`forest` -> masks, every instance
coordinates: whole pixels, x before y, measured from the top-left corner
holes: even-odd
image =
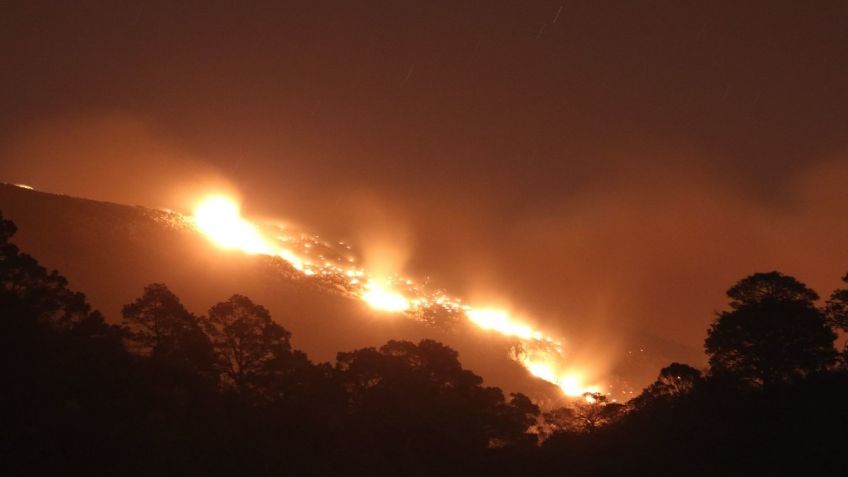
[[[290,345],[291,334],[261,305],[240,294],[225,298],[201,316],[189,311],[164,283],[151,283],[116,317],[105,318],[57,271],[49,271],[11,242],[17,226],[0,215],[0,365],[4,382],[0,394],[0,471],[5,475],[349,475],[844,475],[848,435],[848,349],[843,342],[848,328],[848,273],[842,278],[846,286],[822,297],[797,279],[776,271],[750,274],[728,288],[726,309],[718,313],[706,334],[704,347],[709,363],[706,369],[670,362],[638,396],[625,403],[613,402],[602,394],[587,395],[562,408],[542,409],[524,394],[509,394],[484,384],[483,378],[464,368],[456,351],[436,341],[390,341],[380,347],[340,352],[333,363],[317,363]],[[327,332],[332,333],[332,317],[327,318]]]

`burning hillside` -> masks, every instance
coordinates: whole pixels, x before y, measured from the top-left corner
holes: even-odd
[[[435,286],[429,279],[416,280],[396,274],[378,275],[368,271],[355,244],[326,238],[286,224],[249,221],[241,216],[236,203],[219,198],[191,214],[83,200],[0,185],[0,208],[22,226],[18,240],[52,267],[61,269],[82,289],[89,290],[93,302],[109,316],[116,316],[121,304],[134,295],[139,287],[154,281],[166,281],[185,296],[188,304],[201,309],[218,297],[239,290],[268,305],[292,332],[302,348],[318,359],[331,359],[335,351],[362,346],[373,346],[388,339],[434,337],[459,349],[465,362],[497,385],[555,399],[551,386],[542,386],[534,376],[553,384],[568,396],[596,390],[610,393],[614,399],[627,399],[638,385],[650,379],[668,356],[682,356],[688,352],[644,336],[622,350],[620,358],[605,376],[602,369],[585,370],[569,367],[569,351],[564,339],[540,329],[502,309],[468,303]],[[217,247],[203,246],[198,231]],[[352,306],[352,300],[360,301],[368,307]]]
[[[514,340],[510,354],[533,375],[558,386],[568,397],[601,391],[600,386],[584,383],[582,370],[570,368],[565,350],[561,341],[546,334],[504,310],[467,304],[443,291],[398,275],[383,277],[375,275],[358,265],[359,260],[349,246],[342,242],[331,243],[315,235],[291,232],[281,225],[257,225],[242,217],[237,202],[224,196],[216,195],[203,198],[194,210],[193,221],[199,231],[221,248],[236,249],[246,253],[280,257],[305,275],[316,277],[329,288],[336,288],[350,296],[360,298],[373,308],[380,311],[404,314],[409,317],[432,325],[444,327],[464,318],[481,329],[499,334]]]

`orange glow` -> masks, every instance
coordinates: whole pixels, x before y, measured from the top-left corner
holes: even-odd
[[[218,246],[225,249],[237,249],[252,254],[272,254],[272,247],[261,236],[255,226],[241,217],[238,204],[233,200],[224,196],[211,196],[202,200],[196,207],[194,211],[195,222],[200,231],[213,241]]]
[[[378,310],[390,312],[402,312],[410,309],[410,303],[408,299],[402,295],[384,287],[372,279],[365,287],[365,291],[361,295],[362,299],[371,307]]]
[[[529,372],[535,376],[558,386],[565,395],[572,397],[578,397],[582,396],[586,393],[593,393],[600,392],[600,387],[596,385],[586,385],[583,381],[581,373],[571,370],[560,373],[556,372],[555,365],[558,360],[557,357],[538,358],[534,359],[529,358],[525,355],[517,359],[527,368]]]
[[[473,307],[442,292],[429,290],[426,285],[418,285],[413,280],[395,275],[390,279],[377,279],[365,270],[352,264],[358,261],[351,255],[351,247],[342,242],[338,242],[345,250],[334,259],[325,254],[332,253],[330,242],[306,233],[294,234],[283,225],[265,225],[261,228],[243,217],[237,201],[224,195],[210,195],[198,202],[194,210],[193,222],[198,231],[219,247],[251,254],[260,254],[280,257],[308,278],[363,301],[374,310],[392,313],[403,313],[411,317],[420,317],[430,310],[441,309],[463,314],[469,322],[482,330],[493,332],[515,340],[513,357],[533,375],[559,387],[566,396],[578,397],[588,392],[598,392],[600,387],[586,385],[580,372],[565,366],[567,360],[560,342],[504,310],[487,307]]]
[[[492,309],[478,309],[470,308],[466,310],[466,314],[471,321],[484,330],[493,330],[505,336],[516,337],[526,340],[539,340],[543,339],[543,335],[539,332],[534,330],[530,327],[513,319],[505,311]]]

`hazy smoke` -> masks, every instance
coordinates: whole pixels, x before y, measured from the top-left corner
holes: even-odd
[[[14,134],[3,143],[7,146],[0,149],[0,176],[4,181],[29,184],[41,190],[83,197],[151,207],[187,207],[188,201],[204,191],[215,190],[233,190],[226,179],[214,168],[175,143],[142,119],[124,114],[111,114],[88,117],[76,117],[39,122]]]
[[[627,160],[610,160],[601,168],[563,179],[563,191],[533,190],[523,183],[513,189],[486,182],[486,170],[477,178],[456,179],[423,195],[419,189],[401,194],[399,184],[359,186],[343,175],[326,174],[324,186],[306,201],[280,201],[291,191],[278,194],[266,183],[286,178],[266,177],[256,170],[251,180],[239,184],[246,202],[263,211],[290,211],[307,230],[328,231],[327,239],[352,239],[370,267],[380,273],[404,272],[418,279],[430,276],[434,285],[475,302],[501,306],[563,338],[573,360],[583,368],[600,373],[644,336],[654,335],[685,345],[697,356],[708,324],[725,302],[723,293],[735,281],[755,271],[778,269],[796,276],[824,294],[838,285],[838,279],[848,270],[848,224],[839,213],[848,201],[848,166],[843,155],[834,155],[788,174],[764,175],[757,188],[725,166],[712,168],[706,154],[678,160],[673,152],[643,150],[618,153]],[[14,135],[3,150],[0,172],[4,181],[29,183],[38,189],[131,204],[188,209],[188,203],[203,190],[229,188],[219,172],[145,122],[127,115],[110,115],[88,120],[70,119],[44,122]]]

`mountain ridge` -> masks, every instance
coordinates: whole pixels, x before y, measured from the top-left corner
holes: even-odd
[[[247,295],[270,310],[274,319],[293,333],[293,344],[307,352],[315,360],[332,362],[336,353],[362,347],[379,346],[391,339],[437,339],[457,349],[464,364],[485,378],[487,382],[509,391],[520,390],[542,401],[557,401],[558,394],[553,386],[532,377],[517,363],[508,358],[509,340],[489,334],[483,337],[476,333],[450,332],[397,316],[373,312],[359,300],[312,285],[281,259],[216,249],[189,224],[182,215],[171,211],[124,205],[32,190],[9,184],[0,184],[0,211],[20,228],[14,242],[49,268],[56,268],[68,278],[72,287],[86,294],[93,305],[104,313],[109,321],[116,322],[120,319],[120,307],[138,297],[145,284],[164,281],[195,312],[205,312],[211,305],[236,293]],[[627,345],[616,366],[614,382],[622,400],[630,397],[654,378],[658,369],[673,359],[701,364],[694,353],[662,343],[662,338],[641,336],[638,343],[652,343],[653,350],[646,354],[644,344]]]

